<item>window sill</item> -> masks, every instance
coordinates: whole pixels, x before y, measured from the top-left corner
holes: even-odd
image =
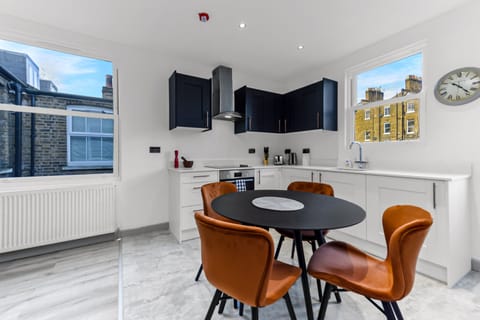
[[[112,170],[113,172],[113,167],[111,166],[102,166],[100,165],[96,166],[92,165],[94,166],[68,166],[62,167],[62,170],[65,171],[82,171],[101,170]]]

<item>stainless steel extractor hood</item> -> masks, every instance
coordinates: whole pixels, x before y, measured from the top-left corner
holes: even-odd
[[[213,70],[212,79],[212,113],[214,119],[223,120],[234,121],[243,117],[240,113],[234,111],[233,93],[232,78],[232,69],[228,67],[222,66],[218,66]]]

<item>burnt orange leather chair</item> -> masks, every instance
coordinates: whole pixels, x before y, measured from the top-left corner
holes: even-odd
[[[334,196],[334,191],[332,186],[328,184],[323,183],[311,182],[296,181],[288,184],[287,190],[307,192],[331,196]],[[294,238],[294,234],[292,230],[282,229],[276,229],[276,231],[280,233],[280,237],[275,254],[275,259],[278,258],[283,241],[287,237],[292,239],[292,244],[291,257],[293,260],[295,248]],[[316,249],[316,239],[315,234],[313,230],[305,230],[301,232],[302,236],[302,240],[310,243],[313,253]],[[321,284],[319,280],[317,280],[317,284],[319,299],[323,298],[322,297],[321,288]],[[338,303],[340,303],[341,299],[340,295],[336,289],[334,292]],[[323,230],[323,235],[327,234],[329,230]]]
[[[323,183],[309,182],[297,181],[289,184],[286,190],[296,191],[307,192],[326,195],[330,196],[334,196],[334,191],[332,187],[328,184]],[[275,230],[281,234],[279,241],[275,254],[275,258],[278,258],[281,247],[283,242],[286,237],[293,239],[294,238],[294,234],[292,230],[280,229]],[[314,252],[316,248],[315,242],[316,238],[313,230],[306,230],[302,232],[302,240],[310,243]],[[291,259],[293,259],[295,247],[295,243],[292,243]],[[324,230],[323,233],[326,234],[329,230]]]
[[[432,223],[431,215],[426,211],[418,207],[407,205],[398,205],[389,208],[383,213],[383,226],[387,247],[387,256],[384,260],[373,257],[346,243],[337,241],[329,242],[321,246],[314,254],[309,262],[308,269],[309,274],[318,279],[326,280],[326,284],[318,319],[324,320],[332,285],[363,295],[386,315],[389,320],[404,319],[396,302],[400,300],[410,293],[413,286],[418,255],[425,238]],[[378,305],[371,299],[377,299],[382,302],[383,308]]]
[[[201,192],[203,203],[203,213],[207,216],[223,221],[234,223],[234,221],[223,216],[214,211],[211,205],[212,201],[216,198],[222,195],[230,193],[237,192],[237,188],[233,183],[227,182],[215,182],[206,184],[201,187]],[[203,265],[200,265],[199,269],[195,278],[195,281],[198,281],[200,276],[203,269]]]
[[[247,226],[225,222],[208,217],[199,213],[194,213],[200,236],[202,260],[206,277],[216,290],[205,319],[210,319],[221,298],[230,297],[251,306],[253,320],[258,320],[258,308],[272,304],[283,297],[286,302],[289,314],[291,319],[296,319],[288,292],[289,288],[294,284],[301,274],[301,269],[275,260],[273,256],[274,250],[273,240],[269,232],[259,227]]]

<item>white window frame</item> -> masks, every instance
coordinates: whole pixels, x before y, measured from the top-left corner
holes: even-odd
[[[384,126],[383,134],[386,135],[390,135],[391,133],[391,123],[389,122],[384,122],[383,128]],[[388,126],[388,130],[387,132],[387,128]]]
[[[110,161],[101,160],[93,161],[71,161],[71,136],[92,137],[111,137],[114,142],[115,138],[114,132],[110,133],[106,133],[98,132],[99,133],[87,132],[77,133],[72,131],[72,116],[67,116],[67,130],[66,134],[67,142],[67,165],[73,167],[109,167],[113,166],[113,159]],[[89,115],[97,113],[109,114],[113,114],[113,110],[108,108],[88,106],[82,105],[67,105],[67,110],[83,112],[88,112],[89,114],[88,118],[97,118]],[[115,127],[115,121],[112,119],[114,127]]]
[[[419,130],[426,133],[425,106],[425,84],[427,80],[425,76],[425,53],[426,41],[419,41],[403,48],[391,52],[371,59],[345,70],[345,95],[346,99],[345,110],[346,117],[345,118],[345,148],[352,141],[354,141],[355,133],[355,111],[360,110],[370,109],[388,104],[389,105],[404,102],[408,100],[418,99],[420,104],[419,113]],[[381,66],[419,53],[421,53],[423,58],[422,67],[422,82],[423,80],[422,90],[418,93],[411,93],[406,96],[400,97],[363,104],[357,103],[357,88],[356,75]],[[420,138],[412,140],[408,139],[402,140],[386,140],[380,142],[393,143],[414,143],[422,141],[424,137],[423,134]],[[382,144],[377,142],[371,146]]]
[[[407,119],[407,134],[414,134],[415,132],[415,119]],[[410,129],[410,125],[408,124],[411,122],[413,122],[413,129],[412,131],[408,130]]]
[[[407,108],[406,113],[414,113],[415,111],[415,103],[411,102],[407,102]]]
[[[384,111],[383,116],[386,117],[390,117],[391,112],[391,108],[390,105],[386,105],[385,107],[384,105]],[[388,110],[388,114],[387,115],[386,110]]]
[[[364,114],[364,120],[370,120],[371,116],[371,110],[369,109],[365,109]]]

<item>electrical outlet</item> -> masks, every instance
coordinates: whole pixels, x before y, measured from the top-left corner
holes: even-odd
[[[160,153],[161,151],[161,147],[157,146],[150,146],[149,148],[149,152],[152,153]]]
[[[255,148],[249,148],[248,151],[249,154],[255,154]]]

